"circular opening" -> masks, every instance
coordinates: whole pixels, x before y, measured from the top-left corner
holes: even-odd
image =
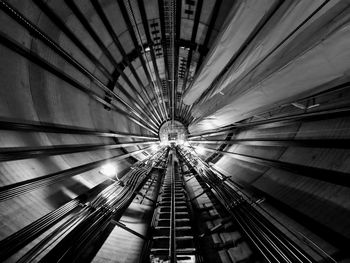
[[[181,123],[182,122],[169,120],[162,125],[159,130],[159,138],[162,145],[170,145],[171,143],[178,144],[183,144],[187,139],[187,131],[186,127]]]

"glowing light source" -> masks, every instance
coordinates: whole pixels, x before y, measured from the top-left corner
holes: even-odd
[[[108,164],[103,165],[100,170],[100,173],[104,175],[112,178],[112,177],[116,176],[117,171],[116,167],[112,164],[110,163],[106,163]]]

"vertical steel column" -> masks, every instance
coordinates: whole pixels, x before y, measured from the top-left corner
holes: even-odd
[[[194,23],[191,36],[190,49],[188,53],[187,61],[186,66],[186,70],[183,83],[182,88],[181,100],[178,107],[179,112],[179,116],[183,117],[182,116],[183,108],[183,96],[182,96],[186,88],[187,82],[189,75],[190,68],[192,60],[193,52],[193,47],[191,46],[195,46],[197,33],[200,20],[200,17],[202,9],[203,4],[203,0],[198,0],[197,3],[194,21]]]
[[[242,232],[250,243],[261,256],[268,262],[297,262],[304,263],[306,262],[313,263],[317,261],[284,233],[268,220],[258,211],[244,198],[235,191],[233,191],[223,179],[212,171],[200,158],[192,154],[183,148],[179,150],[182,156],[188,163],[192,167],[194,167],[199,176],[200,179],[215,190],[214,194],[216,197],[225,207],[239,227]]]
[[[147,56],[143,47],[141,36],[139,34],[140,40],[139,38],[140,42],[139,44],[131,22],[130,19],[127,9],[123,0],[118,0],[119,7],[122,14],[124,20],[126,24],[130,35],[142,65],[150,85],[154,87],[153,91],[155,100],[157,98],[158,98],[157,105],[163,118],[163,121],[167,119],[166,109],[165,104],[163,99],[162,101],[158,94],[160,91],[161,84],[160,80],[159,75],[156,75],[158,87],[153,81],[153,79],[151,76],[151,71],[149,68],[148,62],[147,60],[147,65],[144,58],[142,54],[141,55],[141,50],[143,50],[145,58],[147,59]],[[138,30],[137,25],[135,20],[135,24],[136,30]],[[154,64],[157,61],[153,61]],[[156,66],[156,64],[153,65]]]

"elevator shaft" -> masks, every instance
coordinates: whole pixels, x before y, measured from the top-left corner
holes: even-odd
[[[183,179],[180,173],[179,161],[176,155],[175,151],[170,151],[167,162],[167,169],[161,188],[161,192],[158,198],[158,205],[154,213],[152,239],[150,253],[150,262],[196,262],[196,253],[197,251],[195,246],[193,228],[192,230],[189,204],[187,200]]]

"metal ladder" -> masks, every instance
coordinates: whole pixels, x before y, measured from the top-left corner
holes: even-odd
[[[172,151],[169,155],[167,170],[163,183],[161,187],[161,192],[158,198],[158,205],[154,213],[153,227],[152,242],[150,252],[150,258],[151,262],[196,262],[196,250],[194,242],[194,237],[191,225],[189,210],[186,199],[182,178],[180,177],[179,164],[175,154]]]

